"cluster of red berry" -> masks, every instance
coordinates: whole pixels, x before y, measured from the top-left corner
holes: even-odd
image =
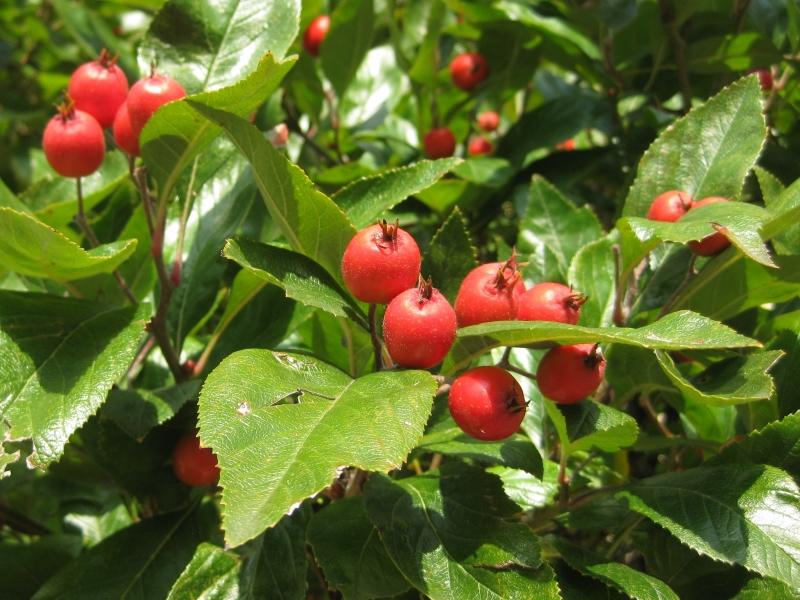
[[[453,308],[444,296],[420,275],[421,257],[418,245],[410,234],[398,226],[383,222],[359,231],[346,247],[342,262],[342,273],[346,286],[357,299],[372,304],[387,304],[383,324],[383,331],[388,353],[394,363],[403,367],[429,369],[440,363],[449,351],[455,338],[457,328],[489,322],[511,320],[549,321],[577,324],[585,296],[560,283],[542,282],[526,290],[515,255],[504,262],[489,263],[477,267],[467,274],[461,285]],[[465,433],[482,440],[499,440],[512,435],[518,428],[525,414],[526,404],[522,389],[510,373],[499,367],[477,367],[455,378],[450,390],[449,403],[452,416]],[[579,402],[594,392],[602,380],[605,364],[596,344],[553,347],[542,359],[535,375],[541,394],[559,403],[568,404]]]
[[[699,207],[711,204],[730,201],[726,198],[715,196],[709,197],[696,201],[686,192],[673,190],[662,193],[654,199],[647,213],[648,219],[666,222],[675,222],[679,220],[690,211]],[[730,241],[721,233],[717,232],[697,241],[689,241],[688,246],[697,255],[706,257],[713,256],[723,251],[730,245]]]
[[[127,78],[114,59],[104,49],[97,60],[84,64],[77,68],[70,78],[65,102],[58,107],[59,113],[50,120],[43,134],[43,148],[48,162],[56,172],[65,177],[83,177],[95,172],[103,162],[105,151],[104,128],[112,127],[115,144],[131,156],[140,155],[139,136],[146,123],[159,107],[168,102],[184,97],[186,93],[179,83],[167,76],[153,71],[149,77],[137,81],[129,90]]]

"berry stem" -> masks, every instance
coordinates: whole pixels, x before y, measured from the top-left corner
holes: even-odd
[[[93,248],[99,246],[100,243],[87,218],[85,212],[81,177],[76,177],[77,207],[76,221],[83,234]],[[137,305],[138,301],[125,280],[119,271],[115,269],[112,273],[118,285],[123,293],[131,304]]]
[[[679,297],[684,291],[696,274],[695,267],[697,255],[693,254],[688,265],[686,274],[683,280],[675,289],[660,310],[657,318],[660,318],[669,313]]]
[[[567,474],[567,464],[568,452],[564,450],[563,443],[559,448],[559,468],[557,480],[559,487],[559,507],[561,511],[565,511],[568,507],[569,503],[569,478]]]
[[[379,371],[383,369],[382,350],[382,344],[377,332],[377,325],[376,321],[377,309],[377,304],[370,304],[368,314],[370,336],[373,348],[375,365],[374,363],[374,370]]]

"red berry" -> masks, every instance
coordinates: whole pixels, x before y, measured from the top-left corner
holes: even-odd
[[[563,141],[557,144],[556,148],[560,150],[571,151],[575,150],[575,143],[573,137]]]
[[[105,143],[103,130],[95,118],[89,114],[75,109],[70,99],[66,104],[59,107],[59,113],[48,122],[43,135],[43,150],[50,165],[59,174],[66,177],[80,177],[90,175],[98,169],[103,161],[105,153]]]
[[[488,155],[492,153],[493,149],[492,143],[488,140],[482,137],[473,137],[468,146],[468,154],[472,156]]]
[[[68,87],[68,93],[75,103],[76,108],[92,115],[102,127],[110,127],[120,106],[125,102],[128,91],[128,81],[123,71],[115,63],[115,59],[110,57],[104,49],[97,60],[83,64],[74,71],[70,79]]]
[[[421,263],[420,250],[412,236],[396,225],[388,225],[385,221],[361,230],[352,238],[345,250],[342,261],[342,273],[346,286],[353,295],[361,301],[376,304],[386,304],[403,291],[415,286],[418,280]]]
[[[484,81],[488,75],[490,70],[489,65],[485,58],[480,53],[474,52],[472,53],[462,53],[455,57],[450,64],[450,71],[452,80],[455,86],[465,91],[470,91]]]
[[[587,344],[554,347],[546,353],[539,364],[536,376],[537,384],[541,393],[546,397],[560,404],[573,404],[581,401],[594,392],[601,383],[605,369],[605,359],[599,354],[597,345]]]
[[[113,124],[113,134],[116,145],[131,156],[140,156],[140,149],[138,140],[138,136],[134,135],[130,120],[127,104],[123,103],[119,108]]]
[[[748,72],[751,74],[758,74],[760,84],[762,91],[772,91],[774,83],[772,74],[770,70],[765,68],[760,69],[754,69]]]
[[[509,372],[494,366],[482,366],[470,370],[456,378],[451,387],[449,395],[449,407],[452,417],[465,433],[480,440],[493,441],[505,439],[517,431],[525,415],[526,405],[522,388]]]
[[[189,432],[180,439],[174,450],[172,459],[173,469],[177,477],[184,483],[191,486],[208,486],[217,484],[219,476],[219,470],[216,457],[210,448],[201,448],[200,441],[195,432]]]
[[[518,301],[526,289],[518,270],[514,255],[504,263],[488,263],[475,268],[464,279],[458,292],[455,303],[455,309],[459,326],[463,327],[486,322],[512,320],[516,318]]]
[[[448,157],[454,155],[456,144],[456,139],[449,127],[434,128],[426,134],[423,140],[426,153],[428,157],[434,159]]]
[[[499,127],[500,117],[498,113],[493,111],[486,111],[478,115],[477,120],[478,127],[484,131],[489,132],[495,131]]]
[[[666,222],[676,222],[692,207],[692,198],[688,193],[680,191],[667,191],[657,196],[653,201],[646,215],[648,219]]]
[[[315,57],[319,55],[320,47],[327,34],[330,27],[330,17],[327,15],[322,15],[315,18],[309,25],[304,34],[303,41],[304,49],[310,54]]]
[[[192,359],[187,359],[181,366],[182,370],[185,375],[190,377],[194,375],[194,371],[197,365],[196,361]]]
[[[699,241],[691,241],[687,244],[691,250],[699,256],[708,257],[718,254],[730,246],[730,240],[721,233],[717,232],[706,237]],[[729,201],[727,198],[711,196],[693,203],[690,210],[706,205]]]
[[[151,76],[136,82],[131,88],[127,100],[129,115],[133,131],[138,139],[146,123],[161,106],[169,102],[185,97],[186,93],[179,83],[166,75],[152,74]]]
[[[422,282],[419,286],[405,291],[394,298],[387,307],[384,317],[383,327],[386,346],[394,362],[403,367],[429,369],[440,363],[449,351],[455,338],[457,325],[455,312],[443,295],[428,282]]]
[[[285,146],[288,140],[289,136],[289,131],[288,126],[284,123],[280,123],[273,128],[271,139],[272,144],[277,147],[281,147]]]
[[[535,285],[524,293],[518,302],[517,319],[528,321],[548,321],[571,324],[577,324],[580,316],[580,311],[587,298],[583,294],[575,292],[568,286],[553,282],[544,282]]]

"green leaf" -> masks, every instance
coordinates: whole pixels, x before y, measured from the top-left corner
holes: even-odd
[[[235,556],[214,545],[207,543],[201,543],[195,551],[194,555],[169,592],[166,600],[195,600],[199,598],[206,600],[233,600],[240,598],[238,580],[240,563]]]
[[[768,372],[782,356],[782,351],[764,351],[736,357],[717,362],[691,381],[687,380],[681,373],[668,353],[657,349],[655,354],[662,369],[686,400],[697,403],[726,406],[761,400],[767,400],[775,393],[775,385]]]
[[[568,454],[593,448],[606,452],[614,452],[632,445],[636,442],[639,430],[635,419],[612,407],[588,400],[575,405],[560,406],[546,399],[546,408],[563,444],[567,449]]]
[[[734,596],[730,600],[761,600],[767,598],[770,600],[794,600],[798,597],[795,592],[785,584],[773,579],[754,577]]]
[[[339,279],[341,257],[347,244],[356,232],[343,212],[326,196],[315,188],[303,171],[292,163],[267,140],[260,131],[242,119],[228,113],[198,104],[190,100],[191,105],[208,118],[222,126],[234,143],[253,166],[254,175],[270,215],[294,250],[303,254],[319,263],[333,276]]]
[[[156,61],[159,70],[176,79],[189,94],[229,86],[249,73],[254,58],[270,52],[279,58],[283,57],[298,33],[301,2],[297,0],[287,0],[266,4],[257,0],[168,0],[154,18],[139,49],[139,65],[142,72],[149,72],[151,61]]]
[[[716,457],[712,460],[713,464],[724,464],[739,465],[748,463],[770,465],[781,469],[794,476],[796,480],[800,480],[800,412],[796,412],[770,424],[751,434],[744,440],[728,446]]]
[[[558,464],[548,460],[544,465],[544,475],[540,478],[522,470],[499,466],[489,468],[488,471],[500,477],[503,483],[504,491],[509,498],[526,510],[532,510],[538,508],[542,508],[551,504],[557,495],[559,487],[557,481]]]
[[[575,545],[558,539],[555,546],[566,563],[576,570],[624,593],[630,598],[637,600],[678,600],[679,598],[666,583],[652,576],[636,570],[624,564],[611,561]]]
[[[652,351],[634,346],[614,344],[605,353],[607,361],[606,365],[605,378],[611,385],[615,393],[615,401],[621,405],[631,399],[637,393],[650,394],[657,391],[664,392],[677,392],[671,380],[667,377]]]
[[[31,598],[41,585],[78,555],[81,550],[80,538],[73,535],[47,535],[27,544],[19,543],[0,543],[0,562],[3,566],[3,576],[0,580],[0,595],[4,598]]]
[[[393,49],[388,44],[372,48],[359,68],[344,97],[340,98],[339,110],[342,127],[353,128],[363,125],[369,129],[377,122],[383,121],[385,117],[405,96],[408,90],[408,82],[403,71],[398,67]]]
[[[477,253],[467,227],[467,223],[457,206],[434,235],[429,248],[425,255],[421,271],[424,277],[431,277],[435,287],[441,291],[450,302],[454,303],[461,284],[468,273],[474,268],[478,266]]]
[[[306,578],[309,566],[306,551],[306,533],[311,515],[311,510],[307,503],[291,514],[284,516],[276,526],[269,529],[256,539],[241,547],[238,552],[245,557],[245,563],[241,570],[240,581],[241,593],[238,598],[257,600],[280,600],[293,599],[302,600],[306,598]]]
[[[666,315],[657,321],[640,328],[594,328],[547,322],[520,322],[512,321],[481,324],[460,329],[455,343],[443,367],[443,371],[452,372],[467,365],[471,360],[493,348],[504,346],[546,347],[556,343],[562,345],[585,343],[612,343],[627,344],[644,348],[669,350],[750,347],[760,346],[759,342],[739,334],[725,325],[690,311],[677,311]]]
[[[280,287],[285,291],[287,297],[306,305],[321,309],[335,316],[348,318],[365,328],[369,328],[365,315],[349,294],[319,265],[307,257],[287,249],[243,239],[232,239],[227,242],[223,251],[224,256],[234,261],[260,279]]]
[[[800,410],[800,398],[796,393],[795,386],[796,374],[800,368],[800,327],[793,330],[780,331],[769,347],[783,351],[785,355],[777,365],[772,369],[771,373],[775,382],[777,405],[780,417]]]
[[[468,157],[453,169],[454,174],[464,180],[480,185],[498,189],[503,187],[508,181],[514,173],[508,161],[504,159],[486,156]]]
[[[203,112],[198,113],[198,105],[210,109],[222,110],[241,116],[248,116],[275,91],[295,62],[294,57],[278,62],[270,53],[261,59],[253,72],[247,77],[227,87],[214,91],[202,92],[168,104],[159,109],[147,123],[140,137],[142,156],[149,171],[159,183],[159,196],[162,201],[170,201],[181,174],[221,131],[220,126],[212,121],[203,118]],[[247,0],[241,4],[256,4],[251,0]]]
[[[495,476],[460,463],[445,463],[439,471],[399,480],[392,480],[382,475],[371,475],[365,490],[366,508],[371,520],[379,530],[386,549],[401,572],[416,588],[434,600],[447,599],[478,598],[514,600],[525,598],[558,599],[558,589],[551,570],[541,562],[538,540],[526,525],[508,520],[518,509],[503,493],[500,480]]]
[[[726,465],[700,467],[681,472],[654,476],[633,485],[618,493],[619,497],[627,499],[630,507],[666,529],[694,550],[722,562],[739,564],[764,576],[775,578],[797,588],[800,582],[800,491],[795,483],[784,471],[765,465]]]
[[[599,240],[585,244],[572,258],[567,276],[567,280],[579,291],[588,297],[581,309],[579,324],[596,327],[606,327],[612,325],[615,296],[615,266],[613,249],[614,243],[608,236]]]
[[[599,586],[595,580],[582,574],[568,566],[564,561],[557,561],[553,566],[556,574],[560,590],[563,600],[627,600],[627,597],[614,589],[603,586]]]
[[[140,441],[155,427],[172,418],[185,403],[197,396],[202,383],[198,380],[191,380],[177,385],[152,391],[143,389],[112,389],[102,409],[102,416],[112,419],[120,428],[133,438]]]
[[[316,513],[309,524],[308,539],[329,583],[341,592],[345,598],[356,600],[380,597],[387,598],[400,594],[408,589],[409,585],[387,554],[377,529],[368,518],[363,497],[343,499],[330,504],[323,510]]]
[[[766,135],[760,87],[757,77],[749,76],[734,83],[684,117],[674,122],[646,151],[639,164],[636,178],[628,194],[623,211],[624,216],[644,216],[654,198],[662,192],[675,189],[687,192],[697,199],[713,196],[739,198],[745,178],[760,154]]]
[[[320,56],[323,71],[332,84],[337,95],[341,98],[358,70],[371,45],[375,18],[373,4],[373,0],[343,0],[337,4],[331,16],[330,28],[321,45]]]
[[[31,212],[27,205],[20,200],[16,196],[0,178],[0,207],[5,207],[13,209],[19,212]]]
[[[530,188],[530,200],[526,211],[520,223],[520,230],[517,241],[517,249],[529,263],[522,272],[537,281],[566,281],[571,260],[582,247],[602,236],[602,227],[591,209],[587,207],[577,207],[541,176],[535,175],[532,180]]]
[[[30,214],[0,207],[0,229],[4,232],[0,239],[0,262],[11,271],[33,277],[42,277],[60,281],[69,281],[88,277],[101,273],[110,273],[135,252],[137,240],[126,240],[102,245],[87,251],[56,230],[40,221]]]
[[[764,203],[769,207],[784,191],[785,187],[781,181],[774,175],[760,166],[756,165],[753,169],[758,181]]]
[[[28,460],[30,464],[43,467],[59,458],[68,439],[103,403],[110,388],[127,370],[137,351],[149,307],[110,309],[90,302],[37,294],[0,291],[0,418],[9,424],[11,439],[32,439],[34,451]]]
[[[347,215],[352,224],[358,229],[364,228],[382,218],[388,218],[386,213],[398,203],[428,188],[461,163],[461,158],[446,158],[437,160],[422,160],[407,166],[388,170],[356,180],[334,194],[332,198]]]
[[[197,546],[210,535],[214,527],[214,508],[208,504],[199,509],[196,504],[191,508],[181,512],[164,514],[147,519],[120,531],[85,552],[49,580],[33,597],[37,600],[56,598],[60,599],[107,598],[164,598],[191,559]]]
[[[274,524],[298,503],[329,485],[341,467],[354,466],[367,470],[387,470],[398,467],[418,441],[430,412],[436,384],[428,373],[416,371],[374,373],[355,380],[315,358],[258,350],[236,352],[223,361],[208,377],[200,397],[200,437],[217,455],[221,469],[223,522],[229,545],[241,544]],[[298,394],[296,403],[275,404]]]
[[[506,466],[527,471],[541,478],[543,471],[542,459],[537,449],[526,436],[519,434],[498,442],[483,442],[464,434],[449,414],[446,402],[442,399],[435,403],[429,426],[418,445],[420,450],[467,458],[483,463]]]

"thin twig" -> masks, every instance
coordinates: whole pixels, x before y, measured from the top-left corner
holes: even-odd
[[[147,357],[150,353],[155,345],[155,338],[150,334],[146,339],[127,371],[126,378],[129,385],[133,382]]]
[[[382,344],[377,332],[376,316],[377,310],[377,304],[370,304],[368,314],[370,332],[370,336],[373,348],[375,364],[373,370],[378,371],[383,368],[382,351]]]
[[[497,365],[507,370],[518,374],[526,377],[532,380],[536,381],[536,375],[532,373],[521,368],[515,366],[509,363],[501,365]]]
[[[627,276],[623,277],[622,260],[620,246],[616,244],[613,247],[615,274],[615,292],[613,314],[613,321],[616,326],[623,327],[627,319],[624,308],[624,303],[627,285]]]
[[[683,103],[683,108],[684,112],[688,112],[691,108],[691,102],[692,98],[687,59],[686,56],[686,44],[681,35],[676,22],[675,8],[671,0],[659,0],[659,5],[661,13],[661,19],[669,37],[672,51],[676,65],[678,81]]]
[[[606,553],[606,558],[610,560],[614,557],[621,546],[627,541],[634,530],[641,524],[644,519],[644,516],[639,515],[636,519],[619,534]]]
[[[668,438],[672,438],[676,435],[662,422],[649,397],[647,394],[642,394],[639,398],[639,403],[663,435]]]
[[[367,476],[367,472],[360,469],[354,469],[349,478],[345,491],[345,497],[353,497],[361,494],[362,485]]]
[[[184,201],[184,205],[179,226],[173,270],[173,282],[176,287],[179,284],[182,267],[186,228],[189,216],[193,207],[195,193],[193,188],[195,184],[199,155],[194,160]]]
[[[662,307],[657,318],[661,318],[670,311],[682,292],[684,291],[696,274],[694,267],[698,256],[693,254],[690,260],[685,277],[672,293]]]
[[[568,455],[562,443],[559,447],[559,468],[557,481],[559,486],[559,508],[562,512],[567,509],[569,505],[569,478],[567,474],[567,459]]]

